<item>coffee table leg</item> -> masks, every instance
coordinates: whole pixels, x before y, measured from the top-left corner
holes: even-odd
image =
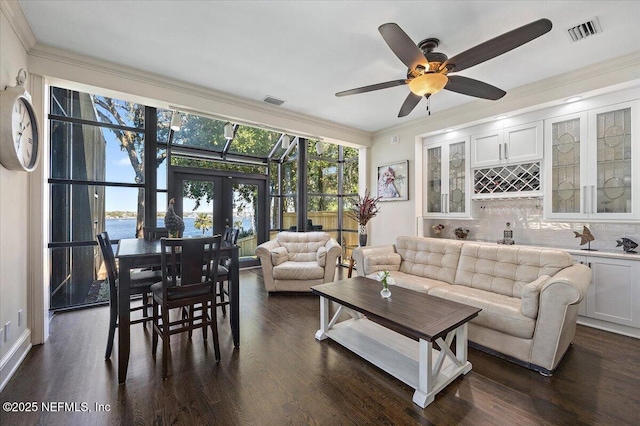
[[[472,364],[467,362],[468,338],[468,324],[466,323],[456,329],[456,357],[464,367],[461,373],[466,375],[472,368]]]
[[[420,339],[419,344],[419,374],[418,387],[415,391],[413,397],[413,402],[422,408],[424,408],[432,402],[434,401],[435,395],[429,391],[433,386],[434,377],[432,377],[432,366],[433,362],[432,355],[432,342]]]
[[[326,332],[329,328],[329,299],[324,297],[320,297],[320,329],[316,332],[315,337],[318,340],[323,340],[327,338]]]

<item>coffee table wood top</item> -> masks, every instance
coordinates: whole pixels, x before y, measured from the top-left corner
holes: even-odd
[[[381,284],[377,281],[364,277],[356,277],[325,284],[318,285],[311,287],[313,293],[365,314],[367,318],[399,333],[415,340],[423,339],[429,341],[434,341],[468,321],[477,316],[481,309],[396,286],[391,286],[392,296],[386,300],[380,296]]]

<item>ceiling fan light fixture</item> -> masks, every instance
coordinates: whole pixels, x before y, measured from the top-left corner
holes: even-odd
[[[179,112],[175,111],[173,111],[171,119],[170,128],[171,130],[176,131],[180,131],[181,126],[182,116]]]
[[[233,139],[234,136],[233,127],[232,123],[228,122],[227,122],[224,127],[224,135],[225,139]]]
[[[429,94],[435,94],[444,88],[448,82],[448,78],[444,74],[438,73],[425,73],[411,80],[408,84],[410,89],[415,95],[422,96]]]

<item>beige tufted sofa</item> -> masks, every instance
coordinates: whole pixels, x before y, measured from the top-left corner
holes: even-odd
[[[279,291],[294,292],[310,292],[310,286],[334,281],[337,257],[341,254],[341,247],[327,232],[279,232],[274,240],[267,241],[256,248],[256,254],[261,262],[266,290],[270,293]]]
[[[378,270],[390,270],[396,285],[483,309],[469,324],[469,339],[471,345],[548,375],[554,372],[575,334],[578,305],[585,295],[591,279],[591,271],[586,265],[576,264],[568,253],[558,250],[516,246],[501,246],[495,244],[405,236],[397,238],[395,245],[357,248],[353,254],[359,275],[374,278]]]

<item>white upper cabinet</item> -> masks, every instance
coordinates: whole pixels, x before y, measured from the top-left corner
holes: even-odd
[[[640,218],[640,189],[637,183],[640,166],[636,127],[639,122],[638,102],[634,101],[591,110],[585,112],[545,120],[546,160],[546,173],[547,177],[545,210],[547,217],[561,219],[631,220]]]
[[[424,147],[425,152],[424,159],[424,184],[425,192],[423,214],[427,217],[470,217],[469,176],[469,163],[468,159],[469,145],[469,137],[449,141],[432,144],[427,143]]]
[[[514,126],[479,134],[471,135],[472,168],[499,166],[539,160],[543,159],[543,121],[538,121],[527,124]]]

